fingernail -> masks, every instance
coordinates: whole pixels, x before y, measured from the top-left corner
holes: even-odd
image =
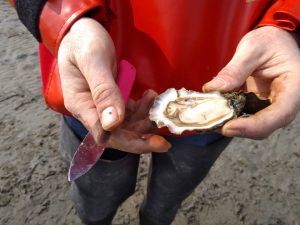
[[[119,121],[119,117],[115,108],[111,106],[112,107],[106,107],[108,108],[104,109],[101,115],[101,124],[103,128],[103,129],[108,130],[114,127]]]
[[[219,79],[215,79],[211,81],[205,85],[205,90],[209,91],[213,90],[217,90],[224,86],[225,84],[225,82],[223,80]]]

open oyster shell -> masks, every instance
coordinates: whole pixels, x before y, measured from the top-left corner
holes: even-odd
[[[149,114],[150,120],[154,121],[159,128],[167,126],[171,133],[180,134],[185,131],[199,131],[201,132],[213,130],[223,125],[227,121],[243,114],[255,113],[270,104],[269,100],[261,100],[253,93],[239,93],[235,92],[224,94],[220,94],[219,92],[201,93],[184,89],[177,90],[173,88],[170,88],[156,98]]]

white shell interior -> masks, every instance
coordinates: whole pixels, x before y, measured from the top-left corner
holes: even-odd
[[[228,104],[228,100],[222,96],[219,92],[201,93],[193,91],[189,91],[183,88],[179,90],[172,88],[170,88],[156,98],[154,104],[150,110],[150,120],[155,121],[158,127],[167,127],[173,134],[180,134],[185,131],[191,131],[196,130],[201,131],[210,130],[222,125],[223,124],[234,116],[234,109]]]

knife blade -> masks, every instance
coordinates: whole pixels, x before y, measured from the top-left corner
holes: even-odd
[[[97,145],[91,133],[88,133],[79,146],[76,151],[71,161],[68,174],[68,180],[73,181],[80,177],[89,171],[96,163],[104,152],[111,133],[105,130],[101,135],[99,139],[99,143]],[[136,70],[132,64],[125,60],[121,60],[119,64],[119,68],[117,80],[117,83],[123,97],[124,102],[127,102],[131,92],[135,78],[136,74]]]

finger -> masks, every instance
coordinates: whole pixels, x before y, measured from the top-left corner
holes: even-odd
[[[156,135],[149,134],[147,135],[141,136],[134,132],[122,129],[118,129],[113,132],[108,144],[110,147],[118,149],[124,151],[128,152],[142,154],[140,153],[157,152],[164,152],[169,151],[167,150],[171,148],[171,144],[164,139],[163,137]]]
[[[212,91],[228,92],[239,88],[243,85],[248,77],[261,65],[269,58],[269,54],[265,52],[263,47],[255,40],[251,37],[245,37],[240,43],[233,57],[230,61],[217,75],[214,79],[207,83],[203,87],[203,91],[207,92]]]
[[[126,125],[126,129],[133,131],[137,133],[143,134],[148,133],[153,133],[157,128],[157,127],[153,121],[151,121],[148,117],[143,120],[141,120],[134,122],[127,126]]]
[[[158,94],[154,91],[149,89],[150,90],[145,91],[142,98],[141,98],[136,111],[132,116],[130,121],[136,121],[141,120],[147,117],[148,117],[150,108],[153,104],[155,98]]]
[[[126,111],[130,112],[131,113],[135,112],[137,109],[137,102],[132,99],[129,99],[126,105]]]
[[[132,99],[129,99],[127,103],[126,102],[125,111],[125,116],[124,123],[125,123],[130,120],[130,118],[132,115],[137,109],[137,102]]]
[[[246,137],[256,139],[260,139],[264,138],[268,136],[277,129],[287,125],[296,117],[296,115],[300,108],[300,98],[298,89],[300,81],[298,77],[296,80],[297,76],[283,74],[272,81],[270,97],[272,104],[268,107],[260,111],[254,115],[247,118],[241,118],[229,122],[223,127],[222,131],[225,136],[233,136]]]
[[[243,137],[255,139],[262,139],[267,137],[273,132],[277,129],[286,126],[295,118],[297,110],[295,102],[283,101],[280,99],[284,99],[284,96],[280,96],[277,101],[270,106],[252,116],[244,118],[239,118],[226,123],[222,129],[222,133],[226,136],[233,137]]]

